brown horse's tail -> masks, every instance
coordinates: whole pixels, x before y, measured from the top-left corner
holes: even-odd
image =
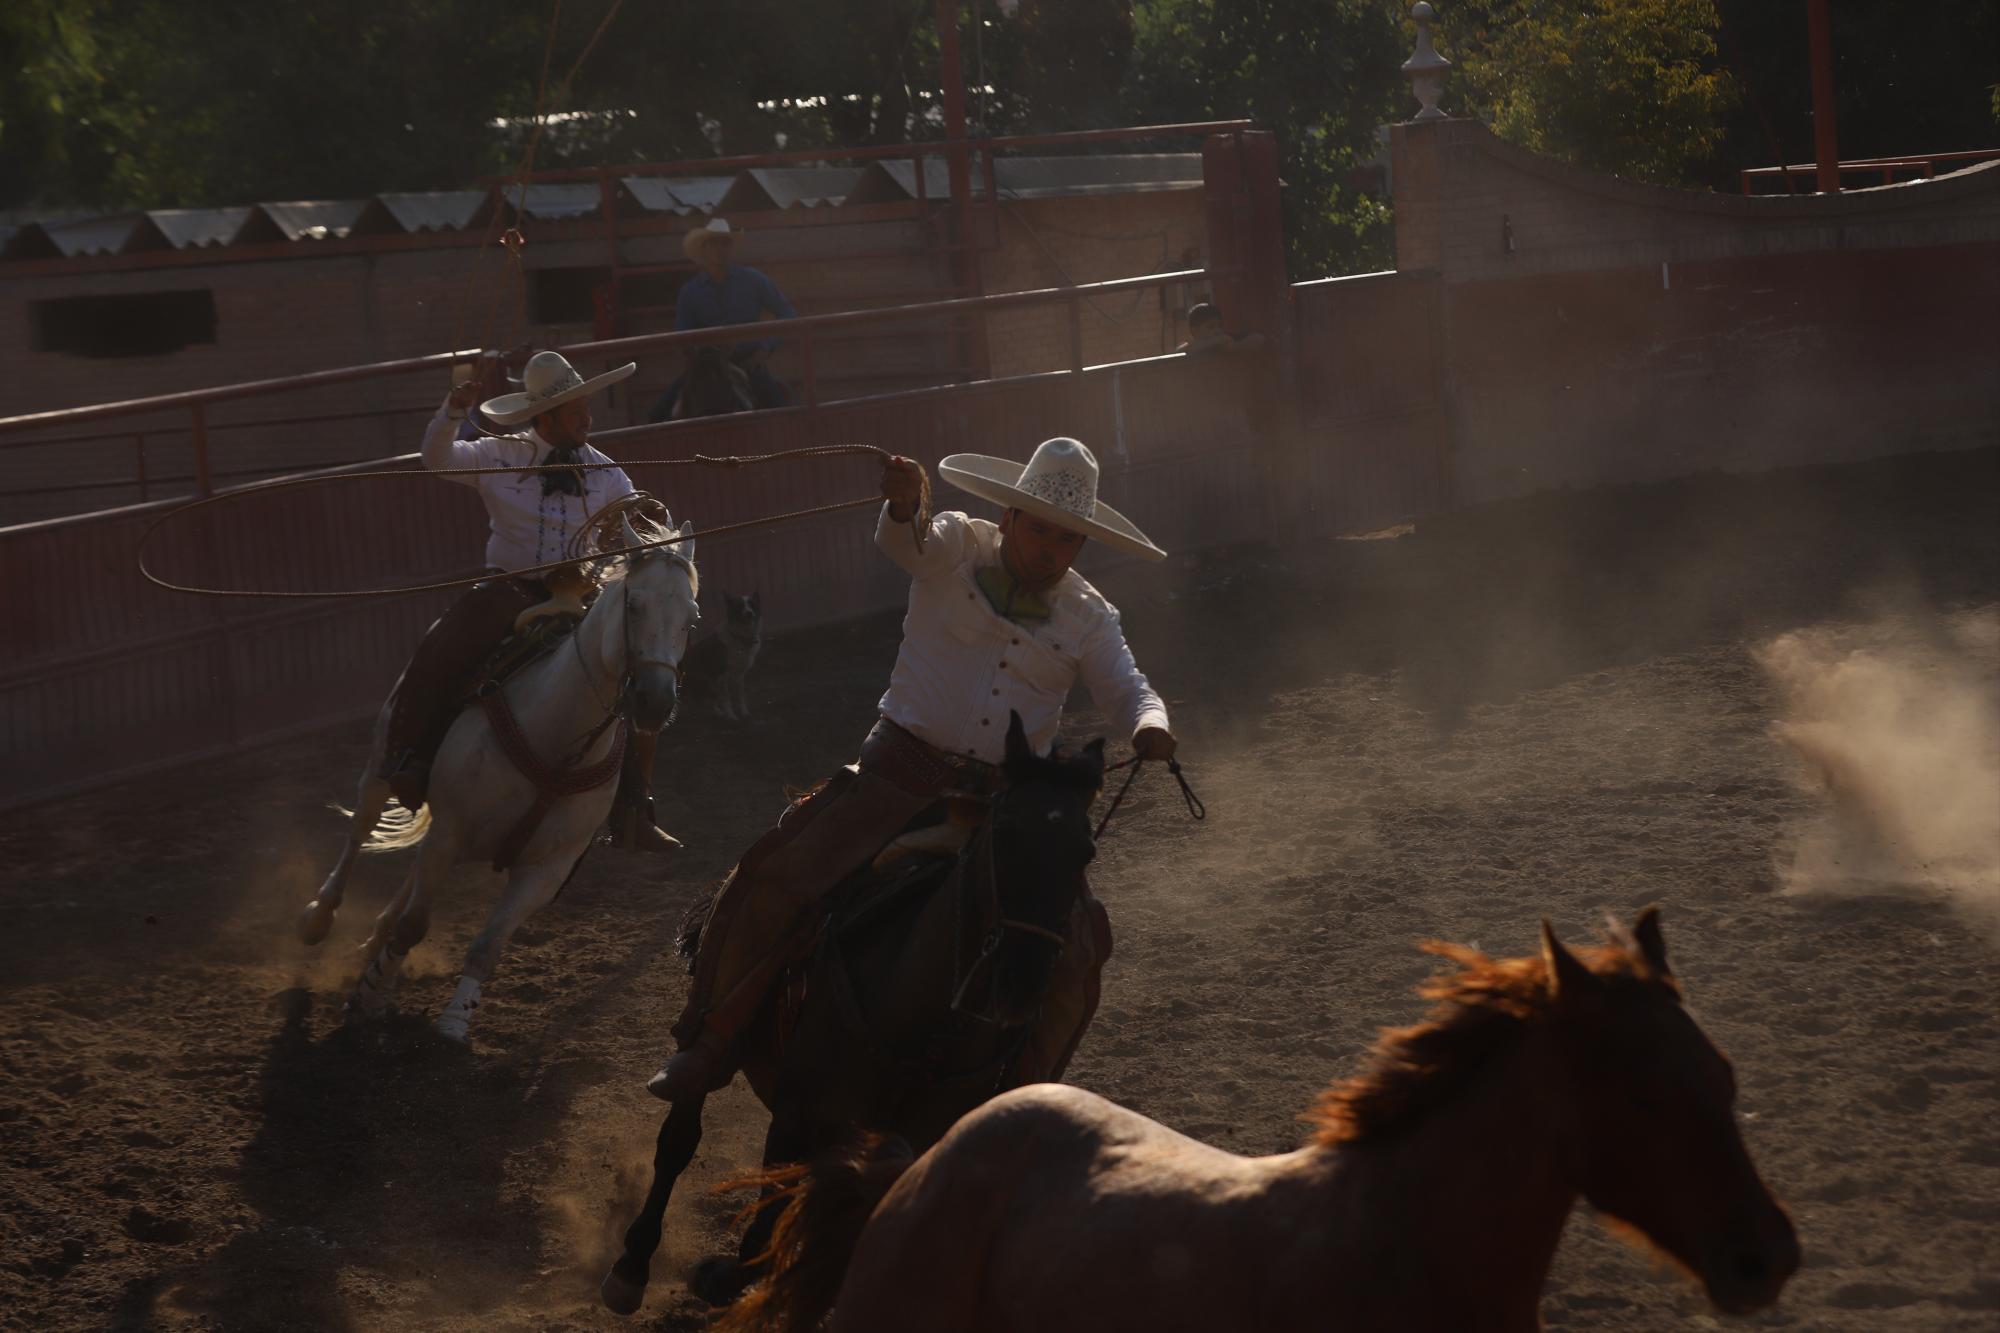
[[[831,1311],[862,1229],[883,1197],[915,1161],[915,1153],[901,1137],[872,1135],[820,1155],[811,1164],[778,1167],[727,1186],[777,1187],[786,1198],[761,1262],[768,1266],[765,1278],[731,1305],[714,1326],[718,1333],[809,1333]]]

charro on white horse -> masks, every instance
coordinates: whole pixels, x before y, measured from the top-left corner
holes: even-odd
[[[361,1016],[377,1015],[388,1005],[409,952],[427,933],[432,895],[454,865],[478,861],[506,869],[509,881],[490,919],[469,947],[457,989],[435,1023],[440,1035],[462,1042],[501,952],[516,928],[557,895],[611,808],[627,726],[655,733],[669,722],[678,699],[680,663],[698,619],[693,525],[683,524],[680,543],[614,559],[600,570],[600,593],[565,643],[516,673],[492,698],[462,712],[436,755],[427,804],[413,815],[392,803],[382,769],[390,706],[379,715],[340,858],[298,922],[300,938],[312,946],[328,935],[356,854],[418,847],[417,861],[362,947],[368,959],[348,1003]],[[674,536],[670,514],[649,497],[635,496],[638,504],[618,503],[596,530],[621,533],[624,541],[602,541],[600,550]],[[666,520],[663,527],[631,514],[647,507]]]

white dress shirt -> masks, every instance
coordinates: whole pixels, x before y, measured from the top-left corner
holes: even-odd
[[[559,491],[543,494],[543,473],[496,473],[480,476],[454,476],[447,479],[476,487],[488,513],[490,530],[485,559],[489,570],[510,572],[564,559],[571,536],[610,501],[635,490],[624,470],[614,467],[582,472],[582,498]],[[553,447],[530,428],[524,435],[454,439],[460,418],[442,408],[425,429],[421,452],[426,468],[519,468],[543,464]],[[613,461],[591,445],[578,450],[579,461],[601,464]]]
[[[874,537],[879,548],[913,576],[902,644],[880,711],[887,718],[940,749],[998,764],[1003,758],[1010,711],[1019,713],[1034,750],[1045,754],[1056,735],[1066,697],[1079,679],[1088,687],[1094,701],[1128,737],[1145,728],[1169,729],[1165,706],[1138,668],[1124,637],[1117,609],[1073,569],[1045,594],[1052,613],[1046,622],[1025,625],[999,616],[974,580],[978,568],[1000,564],[1000,534],[995,523],[954,511],[934,515],[925,549],[918,553],[906,524],[893,522],[884,503]]]

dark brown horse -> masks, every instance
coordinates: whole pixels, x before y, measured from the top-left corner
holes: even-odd
[[[954,861],[921,863],[885,878],[864,872],[833,895],[834,911],[802,976],[805,998],[788,1030],[786,1005],[773,1002],[741,1039],[744,1073],[772,1117],[765,1144],[765,1164],[801,1161],[862,1131],[892,1131],[904,1141],[927,1145],[979,1103],[1008,1087],[1014,1060],[1038,1012],[1095,849],[1088,812],[1104,776],[1101,740],[1073,755],[1034,756],[1016,715],[1008,731],[1004,787],[992,800],[986,820]],[[671,1189],[699,1146],[703,1101],[675,1102],[658,1133],[651,1189],[600,1292],[607,1307],[629,1315],[640,1305]],[[718,1304],[734,1297],[747,1277],[740,1263],[709,1263],[697,1277],[698,1293]],[[741,1247],[744,1260],[764,1250],[775,1205],[752,1224]],[[681,946],[692,957],[699,940],[691,935]]]
[[[1427,944],[1460,968],[1421,988],[1440,1005],[1424,1025],[1384,1033],[1363,1076],[1327,1091],[1310,1115],[1318,1130],[1303,1150],[1247,1159],[1201,1144],[1085,1091],[1057,1085],[1030,1086],[985,1103],[919,1159],[895,1140],[875,1139],[783,1174],[796,1183],[776,1232],[772,1275],[724,1316],[723,1329],[813,1330],[830,1309],[835,1333],[1050,1333],[1117,1328],[1214,1333],[1335,1328],[1451,1332],[1537,1330],[1541,1285],[1577,1196],[1643,1236],[1698,1279],[1716,1307],[1738,1314],[1771,1305],[1800,1260],[1792,1222],[1758,1176],[1736,1128],[1732,1069],[1682,1007],[1654,908],[1645,910],[1627,939],[1577,958],[1544,926],[1541,956],[1494,960],[1456,945]]]

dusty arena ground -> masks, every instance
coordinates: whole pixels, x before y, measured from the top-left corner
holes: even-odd
[[[2000,1000],[1994,704],[2000,650],[2000,453],[1987,451],[1513,502],[1370,540],[1181,560],[1108,578],[1141,658],[1168,697],[1209,821],[1190,824],[1161,773],[1143,779],[1093,875],[1118,932],[1102,1010],[1070,1077],[1199,1138],[1245,1153],[1295,1146],[1301,1110],[1328,1081],[1349,1073],[1378,1026],[1413,1018],[1423,935],[1525,953],[1544,914],[1573,942],[1655,900],[1697,1017],[1738,1064],[1747,1142],[1801,1229],[1806,1262],[1778,1308],[1747,1324],[1813,1330],[1993,1329],[2000,1319]],[[362,727],[29,810],[0,829],[0,1325],[12,1329],[604,1329],[628,1325],[596,1308],[595,1285],[641,1188],[658,1108],[643,1092],[687,983],[668,946],[681,910],[776,813],[780,791],[850,757],[893,655],[898,622],[887,618],[773,642],[752,680],[753,724],[685,717],[662,746],[663,821],[689,844],[669,870],[594,851],[565,897],[522,932],[488,993],[470,1053],[442,1047],[427,1031],[494,890],[482,872],[459,876],[401,994],[405,1018],[357,1031],[340,1021],[357,943],[399,872],[393,861],[365,867],[328,945],[304,950],[290,924],[322,874],[366,738]],[[1554,1329],[1716,1327],[1694,1291],[1577,1212],[1543,1302]],[[692,1330],[704,1322],[681,1277],[721,1240],[733,1205],[703,1191],[752,1161],[761,1126],[741,1085],[710,1103],[710,1136],[681,1194],[639,1328]]]

